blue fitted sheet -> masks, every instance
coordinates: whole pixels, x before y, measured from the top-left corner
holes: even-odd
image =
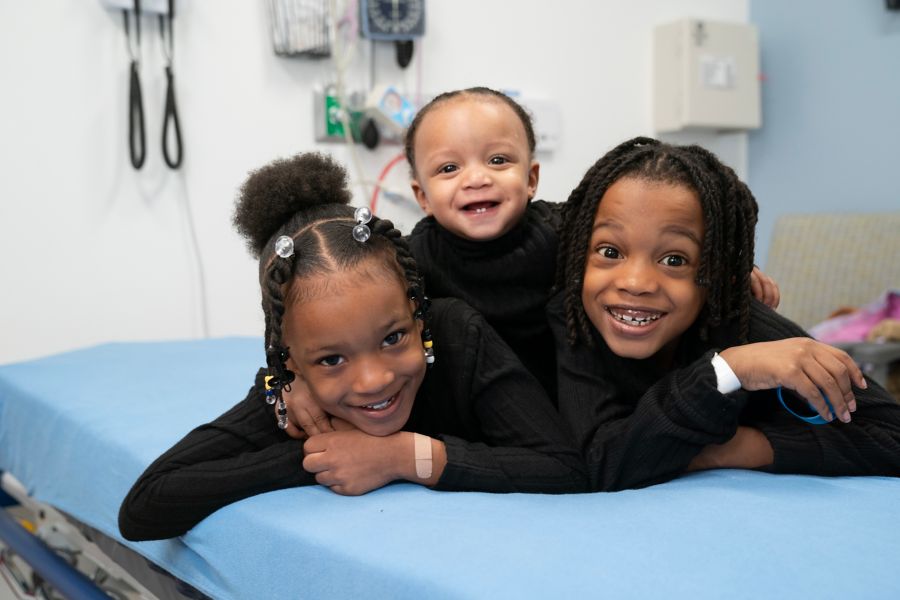
[[[341,497],[319,487],[284,490],[250,498],[219,510],[182,538],[162,542],[124,543],[214,598],[360,597],[381,598],[538,598],[550,597],[669,598],[900,598],[900,480],[885,478],[828,478],[775,475],[729,470],[691,475],[669,483],[635,491],[559,496],[435,492],[410,484],[396,484],[358,498]],[[228,338],[197,341],[109,344],[0,368],[0,469],[13,473],[36,499],[53,505],[119,540],[115,518],[122,497],[146,465],[197,424],[212,419],[244,396],[263,357],[261,339]]]

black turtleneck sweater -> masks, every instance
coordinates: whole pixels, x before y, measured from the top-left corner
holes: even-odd
[[[668,480],[684,473],[689,463],[707,444],[723,444],[734,435],[739,424],[756,428],[766,436],[774,451],[774,464],[767,470],[780,473],[827,475],[877,475],[900,476],[900,405],[879,385],[869,379],[867,390],[853,388],[858,406],[849,425],[836,420],[826,425],[810,425],[789,414],[778,402],[774,390],[719,392],[711,359],[714,351],[739,344],[737,336],[724,327],[710,333],[709,341],[702,341],[694,327],[684,334],[677,354],[680,358],[673,369],[661,373],[651,360],[624,359],[614,354],[595,331],[593,337],[594,347],[568,345],[561,293],[552,298],[548,311],[558,353],[559,371],[559,410],[575,435],[575,440],[585,456],[593,490],[613,490],[640,487]],[[760,303],[753,300],[748,343],[772,341],[795,337],[809,337],[801,328]]]
[[[458,237],[440,226],[433,217],[424,218],[415,227],[409,237],[410,246],[420,272],[424,276],[426,293],[432,297],[458,297],[480,312],[515,352],[529,371],[536,376],[552,398],[556,397],[556,363],[553,340],[547,323],[546,310],[550,290],[554,283],[561,204],[553,204],[538,200],[530,203],[520,223],[504,236],[488,242],[474,242]]]

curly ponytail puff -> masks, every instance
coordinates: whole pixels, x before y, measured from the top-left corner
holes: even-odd
[[[346,172],[343,167],[327,155],[316,153],[304,153],[285,159],[279,159],[251,172],[241,189],[234,212],[233,222],[238,232],[246,239],[248,248],[255,258],[259,258],[271,238],[281,228],[297,213],[320,205],[333,204],[348,205],[351,199]]]

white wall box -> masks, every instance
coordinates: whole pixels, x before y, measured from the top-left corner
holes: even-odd
[[[654,62],[653,67],[654,125],[657,132],[672,132],[696,129],[715,130],[745,130],[758,128],[761,124],[760,79],[758,34],[755,26],[747,24],[686,19],[658,26],[654,29]]]

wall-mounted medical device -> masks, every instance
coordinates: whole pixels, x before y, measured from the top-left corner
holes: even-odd
[[[169,8],[169,4],[168,0],[141,0],[139,4],[141,12],[153,14],[168,14]],[[110,10],[133,10],[135,5],[134,0],[100,0],[100,3],[106,8]]]
[[[327,57],[331,55],[330,25],[330,3],[326,0],[268,0],[274,52],[280,56],[317,57]]]
[[[394,43],[397,63],[401,68],[405,68],[410,64],[414,50],[413,40],[425,34],[425,0],[359,0],[360,35],[374,41],[389,41]]]
[[[409,40],[424,35],[425,29],[425,0],[359,0],[361,26],[360,33],[366,38],[385,41]]]
[[[757,28],[748,24],[686,19],[656,27],[654,32],[653,91],[654,126],[657,132],[671,132],[696,129],[719,130],[746,130],[761,127],[761,117],[759,46]]]
[[[141,39],[142,24],[145,15],[149,13],[157,19],[162,51],[165,59],[165,73],[167,81],[162,138],[162,154],[167,165],[172,169],[180,168],[183,158],[183,146],[179,116],[175,97],[173,60],[174,54],[174,40],[173,25],[175,13],[175,0],[100,0],[101,5],[111,11],[122,13],[123,25],[130,62],[128,120],[128,146],[131,163],[135,170],[142,169],[147,155],[143,95],[141,81],[142,44]]]

